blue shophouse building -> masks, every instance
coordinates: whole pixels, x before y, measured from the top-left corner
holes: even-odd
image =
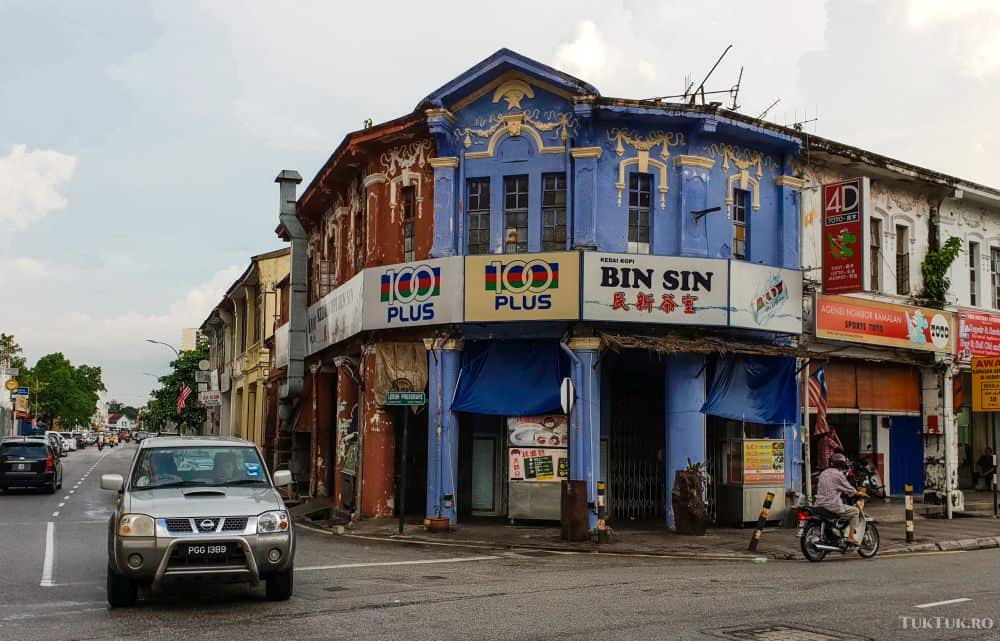
[[[433,239],[431,258],[464,257],[464,320],[441,328],[429,341],[427,513],[461,521],[469,514],[517,519],[558,518],[558,481],[566,477],[586,481],[591,527],[595,527],[598,484],[606,481],[609,520],[615,525],[672,521],[670,493],[675,473],[693,463],[704,463],[710,482],[705,494],[718,521],[732,520],[734,495],[755,487],[800,490],[799,403],[794,354],[802,322],[802,284],[799,255],[799,192],[803,184],[795,170],[800,143],[794,132],[711,105],[611,98],[581,80],[507,50],[501,50],[427,96],[416,108],[425,113],[434,146]],[[574,383],[569,421],[560,416],[562,379]]]

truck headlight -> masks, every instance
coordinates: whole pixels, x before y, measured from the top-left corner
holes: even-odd
[[[125,537],[151,537],[155,536],[155,528],[154,519],[148,515],[138,514],[125,514],[120,518],[118,530],[119,535]]]
[[[287,532],[289,528],[288,514],[284,511],[269,511],[258,516],[257,527],[258,533],[274,533]]]

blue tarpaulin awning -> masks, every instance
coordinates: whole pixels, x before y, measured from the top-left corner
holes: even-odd
[[[521,416],[547,413],[560,408],[560,385],[568,370],[558,340],[481,341],[466,342],[462,355],[462,367],[452,406],[453,411],[505,416]]]
[[[718,359],[714,376],[709,386],[707,400],[701,409],[702,413],[729,419],[769,425],[793,424],[798,422],[797,394],[795,372],[795,359],[791,357],[757,356],[725,356]]]

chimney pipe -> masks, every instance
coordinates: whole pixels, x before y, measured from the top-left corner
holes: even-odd
[[[302,182],[301,174],[293,170],[284,170],[274,179],[279,185],[280,198],[279,221],[290,241],[289,310],[289,358],[286,377],[279,390],[279,417],[283,431],[289,429],[288,422],[292,417],[294,404],[302,392],[304,383],[304,361],[306,349],[306,318],[307,262],[307,235],[297,216],[297,185]]]

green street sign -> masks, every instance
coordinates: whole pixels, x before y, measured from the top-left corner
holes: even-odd
[[[391,406],[417,406],[426,404],[426,394],[423,392],[410,392],[390,391],[386,393],[386,405]]]

